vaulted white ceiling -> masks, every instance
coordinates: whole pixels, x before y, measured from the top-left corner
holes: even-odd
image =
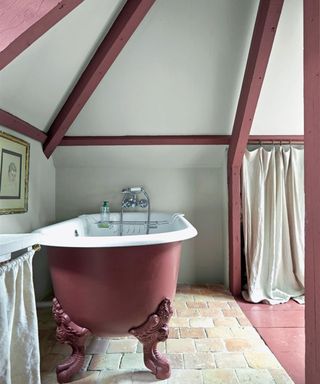
[[[236,109],[259,0],[198,0],[157,0],[120,54],[69,130],[67,135],[146,135],[231,134]],[[0,107],[46,132],[88,62],[125,2],[124,0],[86,0],[0,72]],[[302,55],[302,5],[300,0],[285,1],[251,133],[256,134],[303,134]]]
[[[30,123],[41,130],[46,131],[56,114],[63,105],[65,100],[102,39],[110,27],[114,19],[124,4],[126,0],[86,0],[36,41],[0,72],[0,107]]]

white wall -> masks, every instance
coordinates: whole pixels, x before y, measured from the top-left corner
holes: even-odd
[[[213,147],[204,149],[199,148],[185,147],[183,152],[176,147],[177,155],[172,152],[168,156],[168,151],[173,151],[173,147],[164,149],[160,147],[140,147],[137,154],[134,147],[123,152],[123,148],[76,148],[61,148],[55,156],[57,189],[56,202],[57,221],[74,217],[80,214],[98,212],[102,201],[107,199],[111,202],[111,211],[119,211],[122,196],[121,191],[125,186],[143,185],[151,197],[151,207],[153,211],[182,212],[197,229],[199,233],[196,238],[184,242],[179,279],[182,283],[224,283],[225,262],[227,255],[224,239],[224,223],[226,215],[226,197],[224,190],[223,164],[219,162],[209,162],[205,165],[199,161],[200,155],[203,151],[208,154],[214,152]],[[114,161],[105,161],[109,151],[117,151]],[[74,156],[66,156],[70,149],[72,153],[77,152],[81,163],[77,166]],[[164,157],[163,161],[155,159],[155,152]],[[187,158],[192,158],[193,167],[189,167]],[[123,159],[131,155],[131,159],[125,165]],[[89,156],[100,152],[100,162],[98,156]],[[195,151],[198,155],[198,160],[195,160]],[[226,150],[219,148],[218,153]],[[90,166],[81,166],[85,162]],[[140,166],[143,161],[145,166]]]
[[[0,130],[22,139],[30,143],[30,156],[28,212],[17,214],[0,215],[0,233],[28,233],[35,229],[54,222],[55,218],[55,169],[52,159],[48,161],[43,154],[42,147],[40,143],[0,126]],[[37,299],[41,299],[49,293],[50,289],[50,281],[48,269],[45,248],[35,254],[33,265],[34,267],[34,280]]]
[[[252,126],[251,134],[256,135],[302,135],[304,131],[303,124],[303,1],[299,0],[290,0],[284,2],[283,8],[280,19],[264,81]]]

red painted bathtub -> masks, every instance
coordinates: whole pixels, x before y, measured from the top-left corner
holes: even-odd
[[[143,344],[145,365],[161,380],[170,376],[170,366],[168,361],[156,348],[158,342],[166,340],[168,333],[168,323],[173,312],[171,302],[174,296],[178,277],[181,247],[181,241],[196,236],[197,231],[181,214],[151,213],[150,231],[146,233],[145,214],[138,212],[124,214],[124,219],[123,236],[119,236],[119,213],[112,213],[108,227],[99,227],[99,214],[85,215],[46,227],[37,230],[41,237],[40,243],[47,246],[50,270],[54,289],[53,313],[57,324],[57,339],[72,346],[72,355],[57,367],[58,383],[66,383],[81,367],[85,357],[84,344],[85,337],[90,333],[100,336],[120,336],[132,334]]]
[[[181,242],[145,246],[104,248],[76,248],[48,247],[49,264],[55,295],[64,310],[76,324],[86,328],[95,335],[104,336],[117,336],[126,335],[131,328],[139,326],[147,319],[150,314],[155,312],[160,302],[165,298],[173,299],[175,292],[179,268]]]

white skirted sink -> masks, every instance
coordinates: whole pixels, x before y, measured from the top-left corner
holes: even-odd
[[[30,247],[35,244],[39,243],[39,234],[33,233],[24,233],[20,234],[0,234],[0,263],[5,261],[10,260],[12,251],[14,252]]]

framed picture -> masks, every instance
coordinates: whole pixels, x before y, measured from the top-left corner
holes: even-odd
[[[0,214],[22,213],[28,211],[28,190],[29,168],[29,161],[30,145],[25,141],[0,131]]]

